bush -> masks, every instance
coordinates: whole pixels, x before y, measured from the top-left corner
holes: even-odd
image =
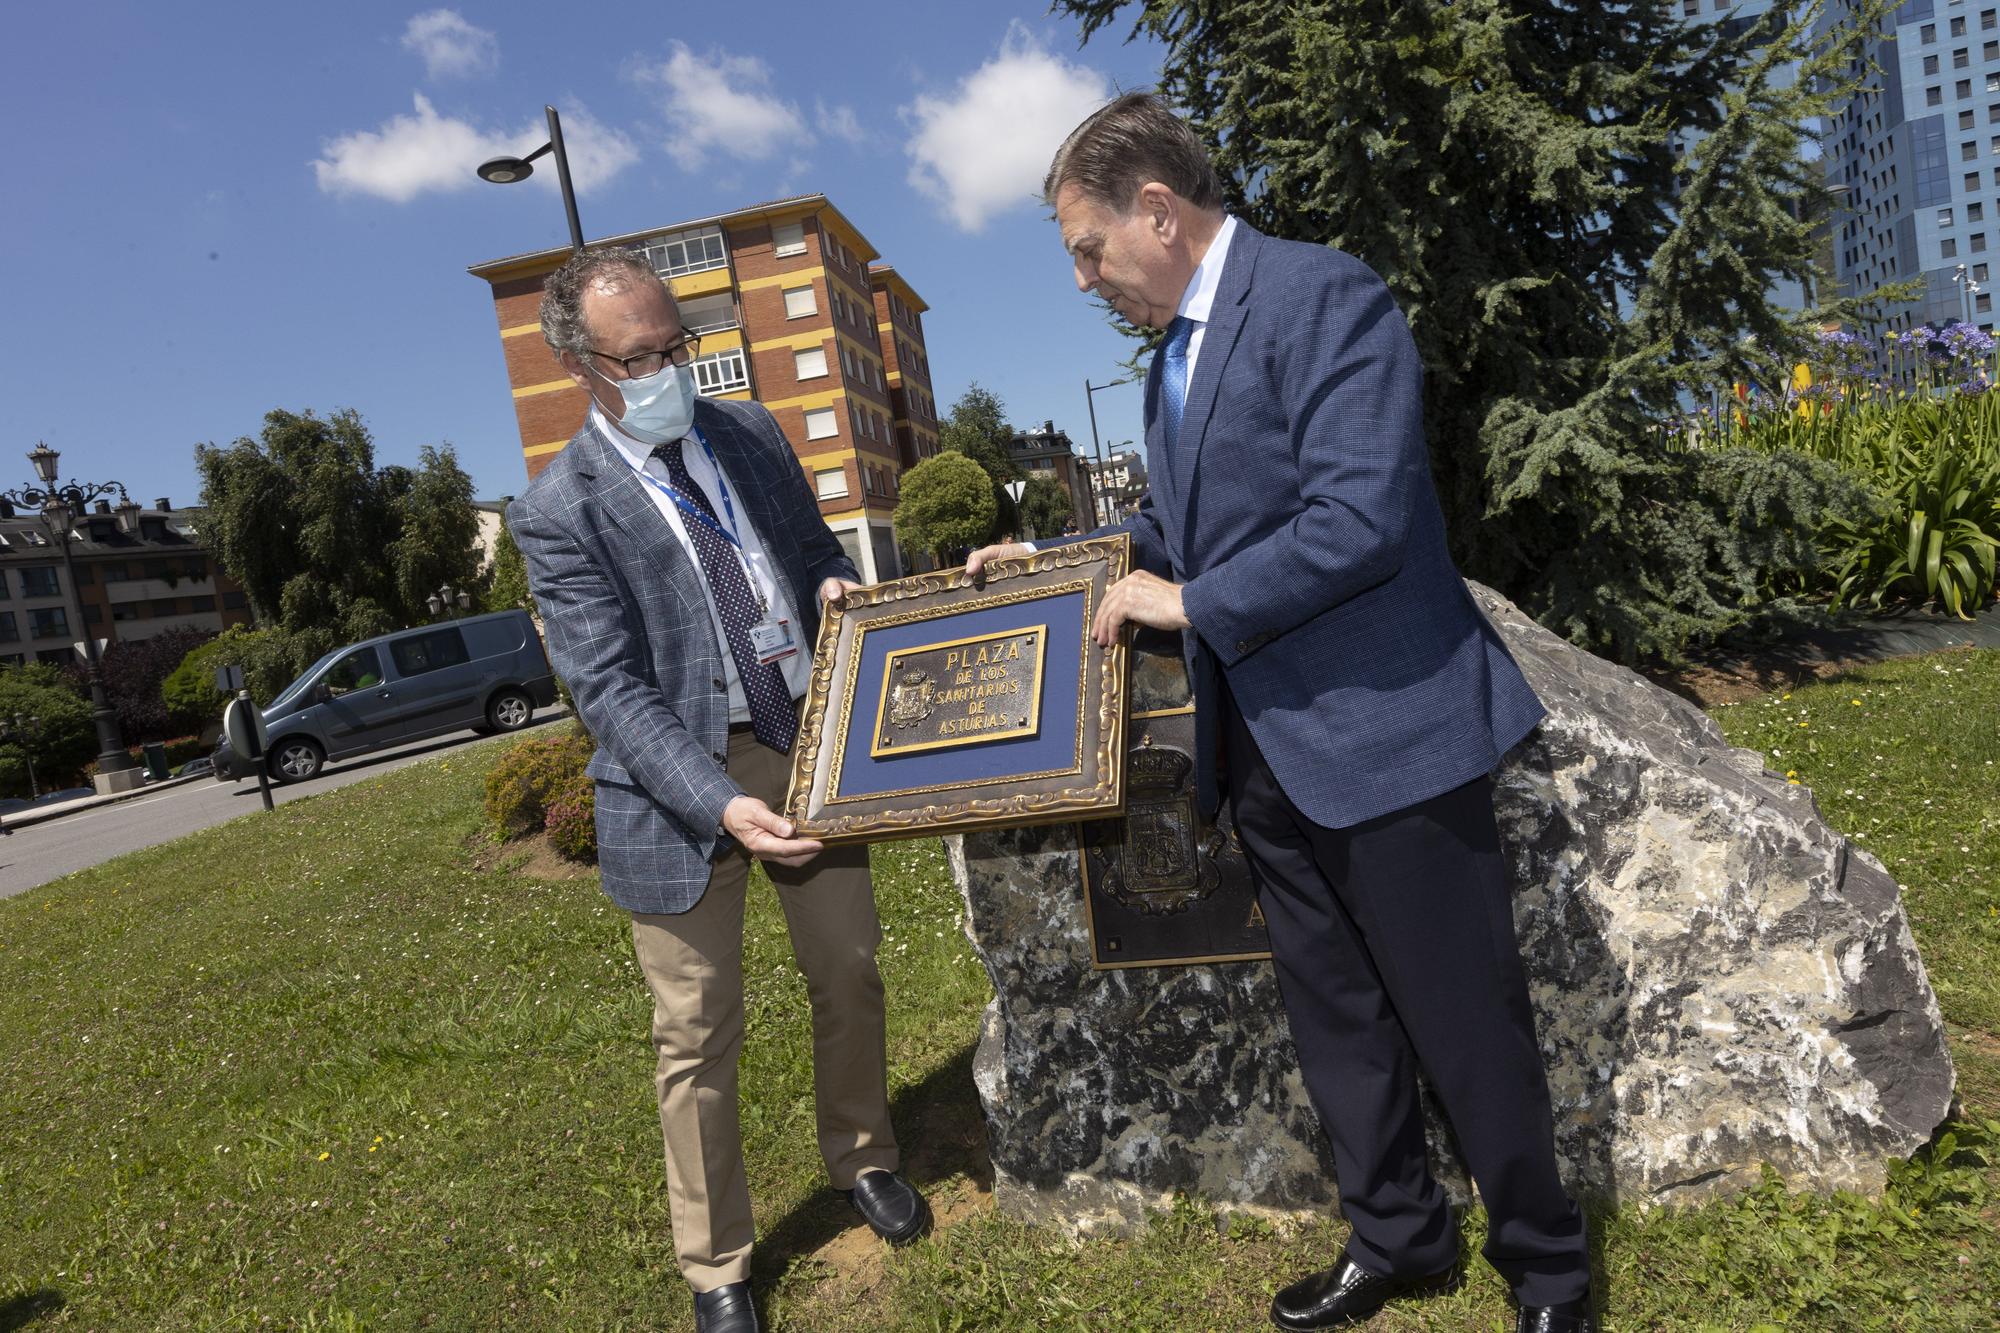
[[[565,859],[594,864],[597,858],[594,819],[595,781],[580,771],[561,782],[552,792],[547,802],[545,825],[553,849]]]
[[[10,726],[16,716],[40,721],[0,746],[0,793],[24,796],[30,795],[29,760],[33,762],[36,784],[43,791],[74,785],[85,772],[98,748],[91,705],[71,686],[62,670],[50,664],[36,663],[22,666],[0,668],[0,723]]]
[[[484,812],[488,822],[502,840],[518,838],[549,826],[551,804],[566,796],[573,798],[577,782],[589,783],[583,772],[595,745],[589,736],[579,729],[560,736],[531,738],[512,745],[490,772],[485,783]]]
[[[108,701],[116,713],[121,737],[130,744],[164,740],[197,728],[203,723],[178,716],[164,697],[163,682],[195,651],[215,637],[211,631],[192,627],[176,627],[147,638],[115,640],[106,646],[100,658],[99,676]],[[79,694],[87,692],[87,675],[80,662],[67,669]]]
[[[322,633],[293,633],[275,628],[254,629],[236,624],[184,656],[179,665],[161,682],[160,691],[170,715],[179,726],[193,731],[219,724],[226,700],[213,686],[216,669],[227,664],[244,668],[246,686],[259,706],[267,706],[303,671],[341,641]]]

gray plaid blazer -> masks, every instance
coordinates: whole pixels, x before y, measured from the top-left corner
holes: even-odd
[[[720,830],[721,811],[741,790],[726,773],[728,710],[722,655],[709,615],[703,577],[624,458],[587,420],[582,430],[508,508],[508,526],[523,554],[545,625],[553,663],[598,745],[586,771],[596,780],[596,826],[602,887],[620,908],[643,913],[684,913],[705,893],[712,860],[730,841]],[[721,461],[733,499],[786,579],[806,646],[817,641],[819,583],[831,575],[858,581],[858,573],[823,520],[796,456],[769,411],[756,403],[697,399],[695,421]]]

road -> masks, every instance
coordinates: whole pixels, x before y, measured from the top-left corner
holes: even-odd
[[[261,809],[257,783],[249,777],[235,784],[202,778],[150,794],[87,809],[62,817],[17,829],[11,837],[0,838],[0,898],[13,896],[62,876],[128,852],[144,849]],[[312,781],[272,787],[274,800],[281,803],[354,783],[485,737],[465,731],[334,763]],[[538,711],[528,731],[569,716],[561,708]]]

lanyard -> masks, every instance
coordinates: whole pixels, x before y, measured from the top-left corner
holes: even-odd
[[[715,473],[718,492],[729,525],[726,529],[713,515],[682,493],[677,487],[650,474],[642,464],[638,470],[638,475],[668,497],[682,512],[685,517],[700,522],[722,537],[740,553],[745,552],[724,473],[716,454],[698,427],[690,432],[704,450]]]
[[[762,614],[769,614],[769,600],[748,559],[747,551],[738,535],[740,531],[721,464],[705,436],[697,427],[690,432],[703,449],[714,470],[719,494],[729,526],[725,528],[713,515],[689,498],[675,486],[650,474],[642,464],[637,470],[638,476],[661,492],[680,509],[685,519],[700,522],[723,538],[734,549],[750,589],[756,597]]]

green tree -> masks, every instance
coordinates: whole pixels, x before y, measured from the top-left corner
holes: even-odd
[[[1076,517],[1074,501],[1070,491],[1062,482],[1051,476],[1036,476],[1027,481],[1019,507],[1023,535],[1032,539],[1058,537]]]
[[[899,501],[893,517],[897,539],[909,547],[933,553],[941,564],[989,539],[994,524],[994,485],[985,470],[962,453],[944,450],[903,473]]]
[[[1655,428],[1682,400],[1739,382],[1779,383],[1806,334],[1828,319],[1852,318],[1858,303],[1834,298],[1807,312],[1779,309],[1769,295],[1780,278],[1823,291],[1811,236],[1826,199],[1818,162],[1807,157],[1809,130],[1869,75],[1868,48],[1888,0],[1864,0],[1850,18],[1814,35],[1824,3],[1779,7],[1744,26],[1682,21],[1677,4],[1550,5],[1534,0],[1145,0],[1056,0],[1090,36],[1131,7],[1135,28],[1166,46],[1162,85],[1209,145],[1235,212],[1269,234],[1333,246],[1364,259],[1393,289],[1422,355],[1431,457],[1458,562],[1570,638],[1629,657],[1675,654],[1689,637],[1714,635],[1752,613],[1797,610],[1779,593],[1815,562],[1810,533],[1859,499],[1831,470],[1795,457],[1675,453]]]
[[[219,635],[189,653],[161,684],[160,691],[170,714],[183,726],[193,732],[219,722],[227,699],[213,685],[217,669],[226,665],[242,666],[254,702],[267,707],[287,685],[339,643],[323,632],[292,632],[273,625],[254,629],[240,624],[228,627]]]
[[[487,584],[482,595],[485,609],[493,611],[517,608],[532,609],[533,603],[523,556],[503,519],[495,542],[492,562],[487,572]]]
[[[17,796],[29,796],[28,760],[32,758],[36,779],[42,792],[75,784],[98,750],[92,707],[55,665],[34,662],[26,665],[0,667],[0,721],[11,727],[15,718],[31,719],[22,731],[0,745],[0,791]]]
[[[257,439],[243,438],[226,448],[203,444],[195,449],[207,514],[202,537],[214,557],[244,588],[261,622],[299,636],[302,650],[321,644],[320,651],[429,618],[423,600],[443,581],[471,587],[479,574],[470,483],[449,446],[423,449],[420,467],[376,467],[372,440],[357,413],[345,409],[325,418],[274,409]]]
[[[974,381],[958,399],[939,428],[939,449],[960,453],[978,463],[991,480],[996,510],[987,539],[994,540],[1018,530],[1021,522],[1014,502],[1005,489],[1005,483],[1023,478],[1024,473],[1012,456],[1011,443],[1014,433],[1006,421],[1003,401]]]

